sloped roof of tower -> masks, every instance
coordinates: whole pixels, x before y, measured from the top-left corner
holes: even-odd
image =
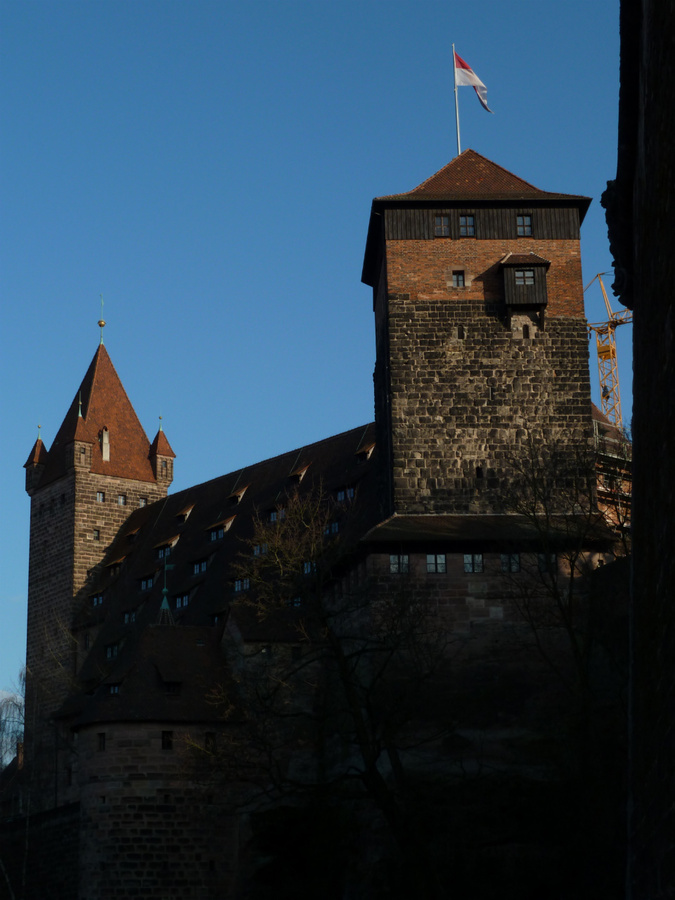
[[[380,197],[375,200],[436,200],[441,199],[456,200],[485,199],[494,200],[564,200],[586,201],[586,206],[590,203],[590,199],[579,195],[573,195],[543,191],[471,149],[467,149],[445,166],[409,192]]]
[[[151,482],[155,480],[149,456],[150,442],[138,418],[104,345],[100,344],[52,444],[41,484],[45,484],[65,475],[69,465],[66,455],[66,446],[74,440],[86,442],[92,445],[91,472],[142,481]],[[103,429],[107,429],[109,437],[109,460],[103,460],[100,440]]]
[[[165,434],[160,425],[160,427],[150,447],[150,453],[155,455],[175,458],[175,454],[172,449]]]
[[[45,465],[48,458],[48,453],[42,440],[38,437],[32,449],[24,466],[24,468],[34,465]]]

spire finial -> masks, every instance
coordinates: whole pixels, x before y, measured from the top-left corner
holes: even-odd
[[[103,340],[103,328],[105,327],[106,323],[103,318],[103,309],[104,303],[102,293],[100,296],[101,312],[101,316],[98,322],[98,326],[100,327],[100,345],[103,345],[104,341]]]
[[[159,419],[159,431],[161,432],[163,431],[162,424],[162,417],[160,414]]]
[[[81,389],[78,393],[78,418],[82,418],[82,402]]]
[[[38,435],[37,440],[40,441],[41,441],[41,424],[38,424]]]

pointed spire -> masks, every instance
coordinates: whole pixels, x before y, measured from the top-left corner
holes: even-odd
[[[65,474],[69,465],[67,448],[75,440],[91,445],[91,472],[155,483],[156,479],[149,457],[150,442],[141,425],[104,345],[100,344],[53,442],[43,480],[47,483]],[[104,428],[108,429],[111,442],[109,461],[103,462],[100,436]]]
[[[174,625],[175,623],[168,599],[168,591],[166,582],[167,570],[173,570],[174,565],[168,564],[165,556],[164,565],[164,585],[162,591],[162,600],[158,620],[158,624],[163,625]]]
[[[98,325],[100,329],[100,345],[103,345],[103,328],[105,327],[106,323],[103,317],[103,309],[104,303],[102,293],[100,296],[101,311],[101,315],[99,320]]]

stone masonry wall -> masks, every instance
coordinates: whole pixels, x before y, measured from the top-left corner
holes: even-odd
[[[524,452],[531,438],[558,443],[577,443],[590,435],[590,384],[578,241],[522,242],[436,240],[387,242],[388,309],[375,314],[387,316],[394,500],[397,512],[492,512],[499,508],[498,489],[509,483],[512,455]],[[510,248],[525,253],[534,250],[552,262],[548,275],[548,305],[545,312],[519,310],[520,316],[509,318],[503,298],[503,280],[498,261]],[[464,270],[466,287],[451,288],[453,270]]]
[[[82,728],[78,734],[73,780],[81,799],[81,834],[80,899],[121,900],[135,896],[149,900],[203,900],[231,896],[235,876],[238,845],[237,817],[224,814],[213,795],[190,780],[191,772],[186,758],[184,733],[171,723],[115,723]],[[191,734],[198,740],[203,738],[199,725]],[[172,735],[172,748],[166,749],[166,734]]]

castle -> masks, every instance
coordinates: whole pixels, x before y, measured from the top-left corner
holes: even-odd
[[[410,192],[377,198],[372,203],[362,278],[372,288],[376,333],[375,422],[170,495],[175,455],[163,430],[148,440],[102,341],[49,450],[39,438],[26,461],[26,489],[31,499],[25,761],[32,769],[32,813],[45,844],[68,835],[69,872],[40,855],[56,896],[79,898],[235,897],[243,843],[241,817],[227,813],[187,775],[182,736],[209,749],[223,725],[208,692],[239,683],[232,647],[244,658],[295,658],[303,653],[303,596],[295,595],[269,619],[255,615],[254,588],[241,557],[265,554],[264,528],[282,528],[294,497],[318,493],[329,512],[321,526],[326,539],[348,538],[349,556],[338,578],[367,585],[379,599],[393,597],[404,579],[415,599],[434,611],[436,628],[457,635],[500,628],[515,617],[503,577],[517,576],[529,557],[555,569],[572,514],[562,497],[576,464],[575,449],[588,443],[593,433],[579,240],[589,198],[541,190],[469,149]],[[559,528],[545,537],[510,497],[527,494],[522,471],[534,448],[556,447],[558,466],[548,486]],[[602,555],[606,542],[588,539],[589,552]],[[39,875],[36,863],[32,890],[39,896]],[[305,574],[313,574],[313,559],[305,559]]]

